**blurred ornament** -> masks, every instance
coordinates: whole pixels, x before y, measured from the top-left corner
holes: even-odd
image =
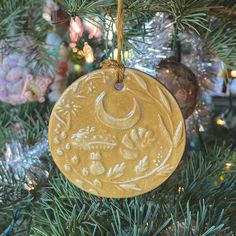
[[[12,52],[6,51],[3,57],[3,61],[0,65],[0,99],[1,101],[9,103],[13,105],[20,104],[28,102],[37,101],[42,102],[44,101],[51,84],[52,80],[49,76],[39,71],[37,75],[33,74],[35,63],[28,63],[34,56],[31,52],[27,52],[27,48],[34,44],[29,37],[25,37],[15,43],[14,46],[19,47],[26,48],[25,52]]]
[[[97,25],[96,21],[100,20],[99,19],[95,19],[93,22],[87,21],[89,20],[84,20],[83,23],[85,27],[85,28],[88,32],[89,33],[88,38],[89,39],[94,39],[92,38],[99,39],[101,38],[101,30],[99,26]]]
[[[62,42],[62,39],[57,33],[53,32],[49,32],[47,33],[46,42],[46,49],[52,54],[56,54],[54,53],[58,52],[58,50]]]
[[[55,55],[55,59],[57,62],[57,66],[56,70],[54,74],[53,82],[50,88],[51,90],[48,96],[50,100],[54,102],[58,100],[61,95],[66,88],[68,80],[68,74],[69,66],[68,62],[69,50],[68,45],[64,42],[60,42],[59,46],[58,48],[58,44],[52,46],[52,51],[56,52],[57,50],[58,54],[59,55]]]
[[[161,61],[157,67],[157,79],[163,83],[170,91],[174,95],[177,100],[182,112],[185,119],[189,117],[193,112],[195,108],[197,102],[198,90],[198,86],[197,79],[193,72],[189,68],[182,64],[178,62],[175,57],[171,57]]]
[[[74,17],[76,18],[71,18],[70,22],[69,31],[70,40],[71,40],[70,46],[71,48],[75,48],[76,46],[76,44],[79,38],[83,35],[84,29],[81,21],[79,17]]]
[[[31,47],[34,43],[28,36],[16,42],[15,46],[25,48],[24,52],[6,52],[3,59],[3,63],[0,64],[0,100],[14,105],[35,101],[44,102],[49,91],[51,89],[49,96],[51,101],[56,101],[60,96],[66,87],[68,71],[68,55],[69,53],[67,45],[63,43],[61,38],[57,33],[49,32],[46,39],[45,48],[48,52],[50,56],[49,60],[53,60],[57,66],[49,66],[49,70],[45,71],[40,70],[35,74],[36,61],[32,60],[35,56],[31,51],[27,51],[27,47]],[[31,64],[27,62],[31,60]]]
[[[28,75],[25,77],[25,81],[22,93],[22,95],[26,100],[28,102],[38,101],[42,103],[43,102],[45,101],[45,93],[46,95],[52,82],[52,79],[48,78],[49,77],[37,76],[33,77],[32,75]]]
[[[69,51],[68,44],[66,42],[62,42],[60,45],[59,54],[60,57],[67,59],[69,55]]]
[[[52,22],[52,18],[53,12],[57,12],[59,9],[59,7],[57,3],[56,3],[52,0],[45,0],[45,3],[43,9],[43,13],[42,17],[47,21],[51,23]]]
[[[94,53],[92,48],[86,41],[84,44],[83,51],[86,62],[90,64],[94,62]]]
[[[42,17],[56,29],[67,29],[68,27],[68,22],[65,11],[63,11],[55,1],[51,0],[45,0],[45,3],[43,9],[43,13]]]

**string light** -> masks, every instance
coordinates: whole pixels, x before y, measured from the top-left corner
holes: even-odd
[[[199,132],[201,132],[201,133],[205,131],[204,127],[202,127],[204,126],[200,124],[199,127]]]
[[[216,119],[216,124],[220,126],[225,126],[226,125],[226,121],[225,120],[222,116],[218,116]]]
[[[220,181],[224,181],[225,179],[224,175],[222,175],[219,177]]]
[[[231,73],[230,73],[232,78],[236,78],[236,70],[232,70]]]
[[[184,187],[179,187],[178,190],[179,195],[180,193],[185,191]]]
[[[78,47],[77,49],[76,47],[72,49],[73,53],[76,53],[78,51]]]
[[[233,164],[229,162],[228,161],[225,165],[226,169],[231,169],[231,168]]]
[[[74,66],[74,70],[77,72],[79,72],[81,68],[82,67],[78,64],[75,64]]]

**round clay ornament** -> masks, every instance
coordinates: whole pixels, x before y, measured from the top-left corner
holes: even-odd
[[[49,144],[54,161],[62,173],[74,184],[81,189],[92,194],[103,197],[122,198],[132,197],[145,193],[154,189],[162,183],[173,173],[182,157],[185,148],[186,138],[184,120],[179,107],[174,98],[163,85],[148,75],[136,70],[126,68],[122,90],[115,89],[116,79],[116,69],[108,68],[95,71],[80,78],[68,87],[55,106],[51,115],[49,127]]]

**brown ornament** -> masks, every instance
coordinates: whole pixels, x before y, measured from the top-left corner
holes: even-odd
[[[195,108],[197,102],[198,90],[198,86],[197,79],[193,72],[189,68],[182,64],[176,61],[176,57],[171,57],[161,61],[157,68],[157,79],[163,83],[170,91],[174,95],[177,100],[182,112],[185,119],[187,119],[193,112]]]
[[[49,144],[54,161],[63,174],[74,184],[83,190],[98,196],[118,198],[132,197],[152,190],[160,185],[173,173],[181,158],[185,148],[186,138],[184,121],[178,105],[173,97],[162,84],[144,73],[131,69],[125,69],[124,87],[121,91],[114,88],[117,79],[115,69],[110,68],[98,70],[84,76],[75,82],[66,90],[53,109],[50,120],[49,129]]]

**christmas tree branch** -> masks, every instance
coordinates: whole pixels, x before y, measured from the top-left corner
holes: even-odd
[[[0,147],[11,140],[13,138],[14,140],[16,133],[14,131],[19,129],[20,134],[17,134],[17,138],[20,138],[19,135],[23,135],[23,139],[27,140],[27,142],[32,143],[40,137],[42,137],[43,133],[47,130],[47,123],[49,119],[51,111],[53,104],[47,103],[42,104],[38,103],[32,103],[15,106],[13,106],[4,103],[0,103]]]
[[[209,31],[204,34],[203,35],[203,39],[205,43],[211,51],[214,54],[220,58],[227,66],[232,68],[236,68],[235,64],[236,58],[236,30],[235,25],[232,24],[228,22],[217,21],[211,26],[210,27],[210,31]]]
[[[231,162],[235,161],[235,154],[228,149],[221,147],[215,147],[204,155],[200,152],[194,153],[180,165],[178,169],[168,181],[159,188],[148,194],[138,197],[130,199],[110,199],[98,198],[88,194],[78,189],[67,181],[62,175],[57,173],[52,179],[44,196],[38,203],[38,207],[43,210],[38,211],[37,216],[33,224],[33,232],[37,235],[105,235],[186,235],[214,235],[222,233],[227,236],[235,229],[235,225],[233,221],[233,216],[236,211],[235,193],[236,195],[234,176],[225,169],[226,162]],[[219,179],[223,172],[224,180]]]

